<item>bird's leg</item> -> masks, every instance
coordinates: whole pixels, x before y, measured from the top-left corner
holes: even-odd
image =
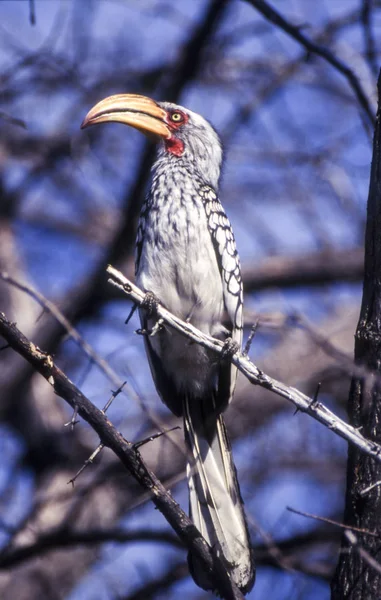
[[[239,344],[230,337],[229,337],[224,341],[224,345],[220,356],[221,360],[222,361],[231,359],[240,349],[240,348]]]
[[[141,309],[145,310],[147,318],[153,317],[157,312],[157,308],[159,304],[159,300],[156,296],[152,291],[147,291],[143,300],[141,304]],[[152,337],[158,333],[162,328],[164,323],[163,319],[158,319],[154,325],[151,330],[143,328],[135,331],[139,335],[147,335]]]

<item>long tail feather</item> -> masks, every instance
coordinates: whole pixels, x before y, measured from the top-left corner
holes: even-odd
[[[186,441],[190,452],[187,468],[191,517],[196,526],[218,555],[222,557],[233,580],[243,592],[249,591],[254,583],[255,572],[245,516],[233,459],[222,415],[216,416],[214,411],[207,410],[211,403],[193,399],[184,401],[184,425]],[[189,561],[192,574],[197,584],[204,589],[211,589],[212,585],[202,567],[191,555]]]

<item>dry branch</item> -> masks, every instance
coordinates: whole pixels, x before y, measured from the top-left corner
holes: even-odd
[[[129,471],[145,490],[149,491],[152,496],[152,500],[185,545],[202,563],[221,597],[230,600],[242,600],[243,596],[230,578],[221,562],[188,517],[159,480],[146,466],[134,444],[127,441],[110,422],[104,413],[92,404],[55,364],[51,356],[42,351],[23,335],[14,323],[9,322],[3,313],[0,313],[0,333],[14,350],[26,359],[49,383],[57,394],[66,400],[78,413],[98,434],[102,443],[113,451]]]
[[[269,390],[293,403],[297,409],[308,414],[338,435],[381,463],[381,445],[367,439],[356,429],[341,419],[320,402],[307,396],[293,387],[284,384],[264,373],[257,367],[241,352],[236,352],[230,359],[252,384],[257,385]],[[183,321],[172,314],[159,304],[157,308],[157,317],[170,326],[195,342],[217,353],[221,354],[224,350],[224,343],[203,333],[189,323]],[[136,286],[121,273],[110,265],[106,270],[110,276],[109,282],[125,292],[129,298],[139,305],[143,304],[146,294]]]
[[[360,81],[351,68],[338,58],[324,46],[319,45],[315,43],[302,33],[300,27],[295,26],[290,23],[268,3],[264,0],[245,0],[253,6],[268,20],[288,34],[300,44],[309,52],[321,57],[334,67],[340,73],[345,77],[355,94],[360,105],[366,114],[371,124],[374,125],[375,121],[375,117],[374,112],[370,105],[369,101]]]
[[[325,250],[301,256],[271,256],[264,259],[257,265],[243,268],[243,278],[246,291],[254,291],[274,287],[286,288],[313,285],[323,285],[331,282],[350,281],[362,281],[364,269],[364,253],[363,248],[355,247],[350,249],[340,250]]]

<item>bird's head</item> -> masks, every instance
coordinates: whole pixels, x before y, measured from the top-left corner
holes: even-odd
[[[119,122],[132,126],[150,137],[154,137],[160,140],[159,154],[172,160],[182,159],[188,162],[191,169],[196,169],[206,182],[217,188],[222,159],[222,146],[218,135],[210,123],[198,114],[175,104],[164,102],[157,102],[147,97],[133,94],[120,94],[106,98],[95,105],[87,114],[81,126],[83,128],[100,123],[109,122]]]

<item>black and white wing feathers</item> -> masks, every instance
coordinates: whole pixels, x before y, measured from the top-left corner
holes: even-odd
[[[243,290],[240,263],[233,231],[229,220],[220,202],[216,193],[212,187],[204,185],[200,191],[206,214],[208,227],[215,250],[223,285],[224,302],[227,314],[230,320],[230,333],[233,341],[237,342],[240,348],[242,346],[243,328]],[[229,389],[230,387],[229,402],[234,391],[237,375],[237,368],[232,363],[230,371]]]

